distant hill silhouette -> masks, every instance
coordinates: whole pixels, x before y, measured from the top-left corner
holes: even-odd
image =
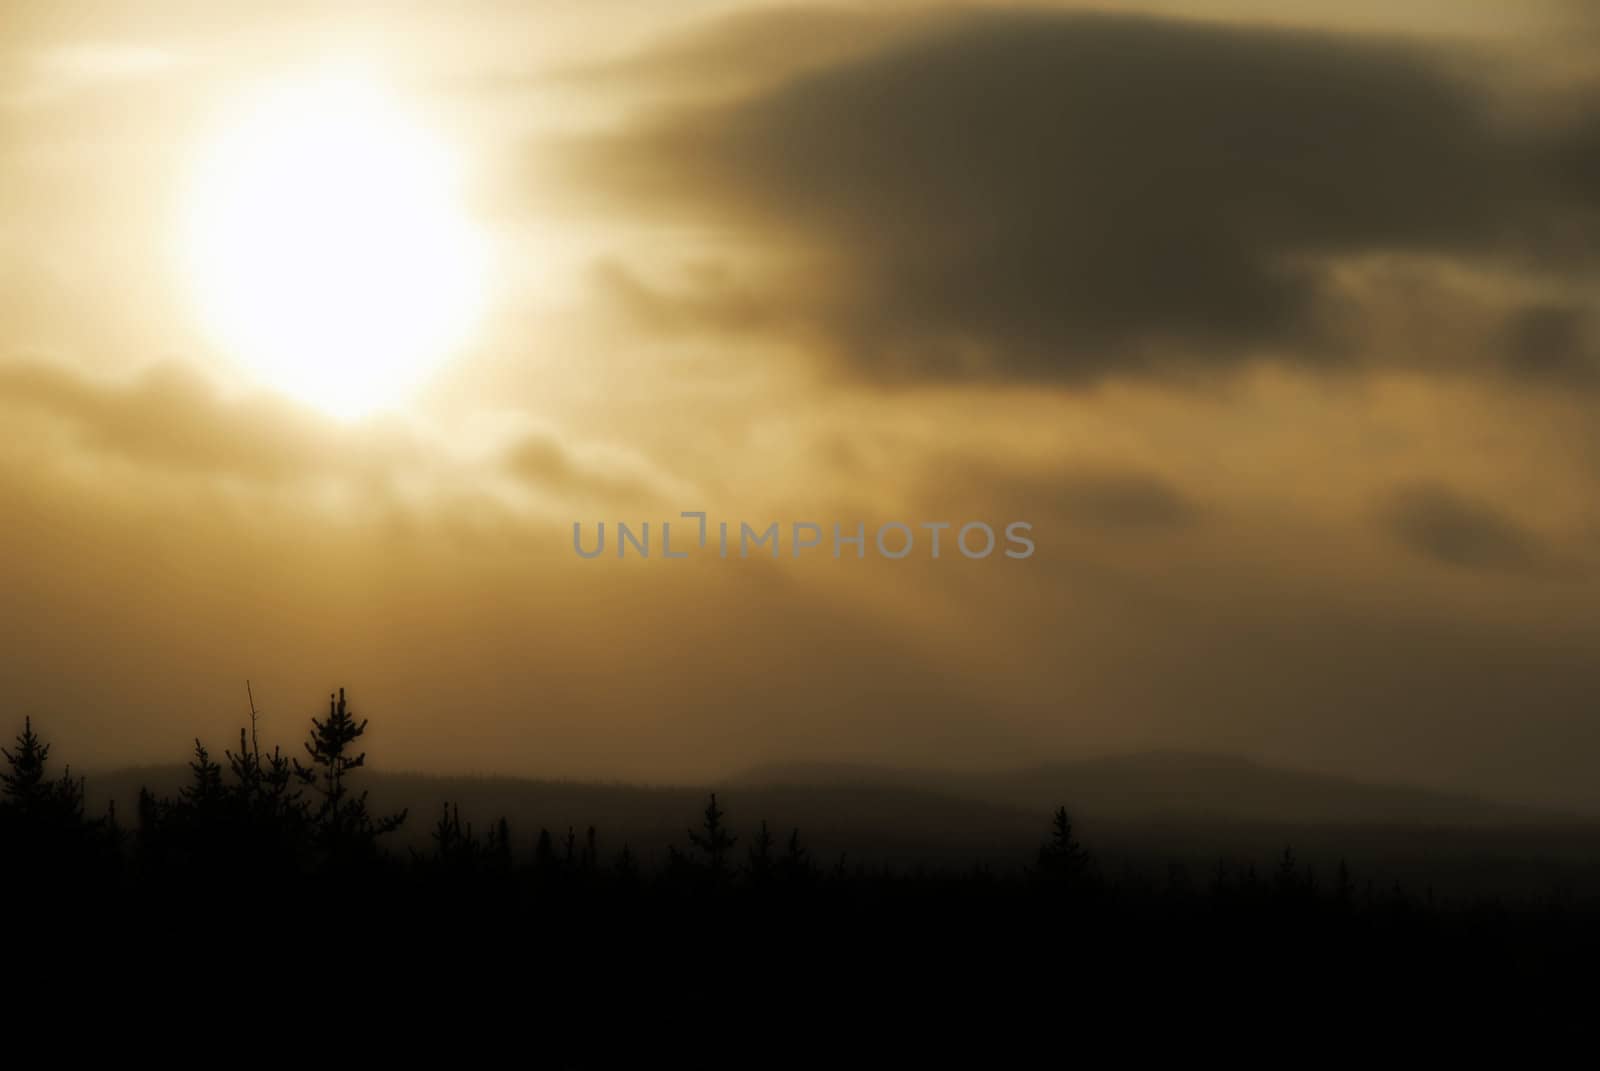
[[[742,829],[766,820],[783,833],[797,826],[831,860],[842,852],[848,857],[904,864],[1024,859],[1039,838],[1040,815],[1008,804],[993,804],[932,790],[866,783],[827,786],[739,784],[726,798],[730,821]],[[489,776],[447,776],[369,771],[362,774],[374,808],[380,811],[409,807],[416,814],[432,815],[448,801],[482,831],[498,816],[507,816],[521,844],[529,845],[542,827],[557,837],[595,825],[610,851],[625,843],[647,863],[655,862],[683,836],[684,816],[698,813],[711,786],[653,786]],[[189,776],[186,766],[174,765],[123,769],[90,776],[87,792],[91,807],[101,808],[109,798],[125,807],[145,785],[158,795],[175,793]],[[398,831],[390,842],[398,848],[427,846],[428,825],[420,823]]]
[[[1070,799],[1083,820],[1104,822],[1201,821],[1310,824],[1486,827],[1570,822],[1576,816],[1492,801],[1477,797],[1277,768],[1237,757],[1173,751],[1152,752],[1050,763],[986,773],[914,770],[869,765],[816,762],[786,762],[756,766],[731,780],[739,786],[801,785],[832,788],[865,784],[931,792],[1036,811],[1049,808],[1052,800]]]
[[[441,776],[363,771],[374,809],[432,816],[448,801],[482,834],[501,815],[509,819],[514,853],[529,854],[541,828],[558,841],[595,825],[603,853],[627,847],[647,866],[663,862],[669,845],[682,841],[685,817],[698,814],[709,788],[718,790],[733,829],[746,835],[765,819],[779,835],[798,826],[818,860],[914,867],[985,866],[1008,871],[1027,859],[1038,843],[1040,816],[1067,800],[1081,833],[1110,867],[1157,870],[1174,861],[1204,871],[1219,859],[1272,859],[1289,843],[1306,861],[1330,871],[1344,860],[1381,879],[1491,893],[1543,891],[1557,884],[1600,888],[1600,822],[1445,793],[1282,770],[1239,759],[1167,752],[1053,763],[996,773],[958,773],[836,763],[795,762],[760,766],[714,785],[651,786],[506,777]],[[189,774],[177,764],[91,774],[86,791],[92,810],[115,798],[126,813],[142,784],[159,794],[174,794]],[[430,822],[423,820],[403,826],[388,841],[396,851],[428,853]]]

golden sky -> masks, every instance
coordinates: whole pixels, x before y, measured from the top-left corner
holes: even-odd
[[[789,756],[974,767],[1155,747],[1229,752],[1294,766],[1594,807],[1600,684],[1600,19],[1583,3],[832,4],[596,3],[11,5],[0,17],[0,689],[12,718],[33,714],[77,766],[177,760],[195,735],[226,743],[242,717],[246,677],[285,743],[339,684],[373,720],[373,760],[400,767],[674,780]],[[751,525],[1029,521],[1038,550],[1030,559],[796,557],[586,562],[572,553],[572,522],[662,522],[688,509]]]

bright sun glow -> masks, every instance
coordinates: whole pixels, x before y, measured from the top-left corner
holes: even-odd
[[[450,151],[408,120],[397,103],[365,80],[330,77],[261,94],[233,120],[202,162],[190,200],[189,259],[206,322],[218,344],[272,387],[340,417],[358,416],[400,401],[461,344],[480,312],[484,280],[483,245],[462,209]]]

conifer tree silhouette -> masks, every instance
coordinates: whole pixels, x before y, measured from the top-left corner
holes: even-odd
[[[615,874],[618,880],[625,885],[631,885],[638,880],[640,871],[639,863],[628,844],[624,843],[615,863]]]
[[[726,813],[719,807],[716,794],[711,793],[703,815],[701,831],[689,830],[688,835],[691,842],[703,857],[702,862],[709,874],[715,879],[720,879],[725,875],[727,867],[727,857],[738,838],[729,832],[723,822]]]
[[[810,878],[814,870],[808,850],[802,845],[797,827],[792,830],[779,865],[786,879],[792,883]]]
[[[445,802],[431,836],[435,844],[435,854],[438,861],[448,866],[470,862],[470,827],[463,833],[458,806]]]
[[[50,747],[33,731],[30,718],[25,719],[23,731],[15,738],[14,749],[0,749],[7,767],[0,775],[0,850],[34,867],[33,876],[46,881],[67,880],[74,871],[101,858],[103,819],[86,820],[84,814],[84,781],[72,777],[69,766],[54,780],[46,776]]]
[[[148,787],[140,786],[136,811],[137,823],[136,844],[139,857],[147,862],[153,863],[158,860],[164,846],[161,807],[160,802]]]
[[[231,815],[227,813],[230,801],[224,792],[221,766],[212,761],[209,752],[196,738],[189,767],[190,781],[180,788],[178,798],[161,809],[159,820],[167,825],[172,836],[169,845],[183,854],[186,863],[211,866],[237,861],[238,846],[228,844],[228,837]]]
[[[513,865],[509,820],[502,815],[490,829],[485,852],[488,862],[498,871],[509,871]]]
[[[264,756],[256,744],[247,744],[246,729],[240,728],[240,751],[224,750],[237,791],[248,801],[269,813],[277,813],[293,800],[299,798],[299,793],[289,791],[294,777],[292,760],[281,754],[281,748],[275,747],[271,754]]]
[[[1292,846],[1285,846],[1274,878],[1273,887],[1275,893],[1281,902],[1287,903],[1314,900],[1316,891],[1316,878],[1312,867],[1301,865]]]
[[[223,798],[222,771],[221,766],[210,759],[210,754],[198,738],[194,742],[194,756],[189,765],[191,780],[189,784],[180,789],[180,797],[195,809],[207,810],[219,806]]]
[[[1050,837],[1040,846],[1034,876],[1050,885],[1074,889],[1081,887],[1088,876],[1092,858],[1075,837],[1073,824],[1065,806],[1059,806],[1054,813]]]
[[[1279,864],[1277,874],[1277,881],[1280,886],[1293,886],[1298,878],[1298,866],[1295,854],[1291,845],[1286,845],[1279,858]]]
[[[308,822],[302,789],[293,787],[296,780],[292,762],[277,746],[268,756],[262,753],[254,734],[255,713],[252,708],[252,728],[248,739],[244,728],[240,729],[239,751],[224,751],[232,778],[231,790],[243,849],[255,855],[260,868],[291,864],[300,849]]]
[[[84,785],[81,779],[73,780],[69,765],[56,780],[47,780],[45,772],[51,747],[33,731],[30,717],[25,719],[24,731],[15,738],[15,751],[0,748],[10,769],[0,774],[0,799],[17,814],[47,824],[72,824],[82,820]]]
[[[365,765],[365,752],[352,754],[354,744],[364,733],[369,722],[353,718],[342,687],[336,698],[330,695],[329,713],[326,720],[312,719],[312,731],[304,746],[311,761],[309,765],[293,761],[294,775],[321,798],[310,816],[313,833],[326,859],[338,861],[368,858],[376,852],[376,837],[395,831],[405,820],[407,811],[376,819],[369,815],[366,790],[353,794],[346,782],[351,773]]]
[[[33,730],[28,716],[22,733],[16,737],[15,752],[8,749],[0,749],[9,766],[9,771],[0,775],[0,779],[6,803],[21,810],[33,809],[41,805],[48,791],[44,781],[44,772],[51,746],[42,741]]]
[[[536,869],[543,871],[550,871],[556,865],[556,855],[552,837],[547,828],[541,828],[534,850],[534,861]]]
[[[107,847],[114,857],[120,858],[123,843],[125,839],[125,833],[118,820],[117,815],[116,800],[112,799],[107,802],[107,812],[104,822],[104,830]]]
[[[45,774],[51,747],[33,731],[30,717],[25,719],[24,729],[15,739],[15,750],[0,748],[9,769],[0,774],[0,803],[16,818],[43,828],[57,829],[82,824],[83,818],[84,784],[82,779],[72,779],[69,765],[58,779],[48,780]]]
[[[760,824],[759,830],[748,850],[749,859],[748,868],[751,881],[758,886],[765,886],[770,880],[776,867],[772,850],[775,841],[769,830],[768,823],[764,818]]]

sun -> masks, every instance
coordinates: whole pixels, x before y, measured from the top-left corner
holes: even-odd
[[[337,75],[261,90],[238,110],[199,161],[188,200],[187,261],[205,327],[217,345],[269,386],[338,417],[356,417],[403,402],[465,340],[480,316],[484,292],[484,244],[463,207],[455,156],[444,143],[410,119],[397,99],[368,78]]]

